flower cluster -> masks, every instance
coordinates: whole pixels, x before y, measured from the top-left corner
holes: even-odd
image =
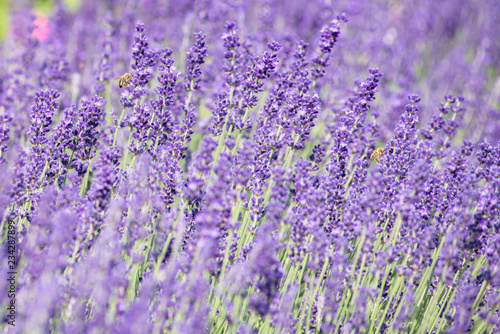
[[[27,333],[495,333],[500,331],[500,83],[499,1],[464,0],[460,7],[450,0],[389,3],[383,0],[337,1],[334,6],[320,0],[277,2],[186,2],[119,0],[102,2],[90,0],[69,11],[64,1],[56,1],[40,35],[25,4],[13,13],[26,27],[14,23],[6,36],[0,76],[0,205],[2,216],[0,231],[2,269],[7,267],[8,226],[16,226],[19,253],[16,257],[16,331]],[[5,311],[11,301],[0,293],[0,308]],[[3,322],[0,331],[8,332],[10,324]]]

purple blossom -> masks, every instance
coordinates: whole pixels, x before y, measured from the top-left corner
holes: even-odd
[[[17,327],[22,332],[282,333],[497,332],[499,328],[500,264],[500,155],[498,111],[500,48],[498,40],[500,6],[493,0],[485,0],[481,7],[471,0],[457,6],[450,1],[399,3],[340,1],[333,6],[323,1],[295,2],[224,2],[166,3],[156,0],[99,2],[91,0],[71,8],[56,0],[53,13],[32,15],[30,4],[11,5],[0,74],[0,195],[1,265],[16,271],[16,296],[0,295],[0,305],[5,312],[15,298]],[[112,77],[129,72],[132,79],[119,85]],[[335,16],[334,10],[346,11],[351,20],[345,28],[346,14]],[[12,283],[4,279],[0,288],[7,290]],[[9,321],[0,328],[8,332]]]
[[[98,69],[96,73],[96,78],[97,82],[94,89],[98,93],[104,92],[105,88],[104,82],[110,80],[111,76],[109,72],[113,66],[113,62],[112,55],[114,46],[113,39],[116,33],[115,21],[111,17],[107,17],[106,20],[107,28],[103,31],[102,44],[102,57],[98,65]]]
[[[198,32],[193,34],[195,41],[192,47],[186,51],[186,63],[187,69],[185,86],[186,90],[191,91],[197,90],[200,88],[199,84],[201,80],[200,76],[202,75],[201,66],[204,63],[207,56],[207,48],[204,41],[206,36],[202,32]]]
[[[320,52],[312,61],[314,67],[311,74],[316,79],[323,77],[325,74],[325,68],[329,66],[329,61],[331,57],[331,53],[339,37],[340,33],[340,24],[348,21],[345,15],[339,15],[336,19],[331,21],[328,25],[323,26],[320,32],[321,35],[319,45]]]

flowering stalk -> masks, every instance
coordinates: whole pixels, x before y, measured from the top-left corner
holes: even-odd
[[[345,9],[357,19],[344,30],[345,14],[333,18],[331,5],[312,0],[306,6],[268,1],[253,3],[196,2],[194,6],[159,6],[158,1],[96,2],[89,0],[70,13],[57,1],[54,14],[34,28],[21,8],[11,15],[20,23],[10,26],[2,59],[5,68],[0,75],[0,165],[1,257],[16,275],[15,297],[0,297],[0,309],[16,305],[15,326],[20,332],[171,333],[461,333],[498,332],[500,284],[500,151],[497,112],[497,56],[498,7],[486,0],[484,7],[466,0],[461,7],[444,0],[428,21],[426,1],[389,8],[376,2]],[[435,113],[428,105],[445,90],[462,92],[467,98],[447,94]],[[118,85],[110,83],[110,74],[129,72]],[[422,29],[421,21],[432,25],[433,29]],[[8,331],[9,322],[0,325],[0,331]]]

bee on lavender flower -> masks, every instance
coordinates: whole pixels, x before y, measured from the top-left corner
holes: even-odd
[[[374,150],[370,157],[370,160],[373,161],[375,160],[376,162],[380,163],[379,159],[383,154],[383,153],[385,150],[385,148],[376,148],[378,149]]]
[[[125,87],[126,89],[131,83],[132,79],[132,75],[130,73],[126,73],[121,76],[114,79],[119,79],[119,87],[121,88]]]

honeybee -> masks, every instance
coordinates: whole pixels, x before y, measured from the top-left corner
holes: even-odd
[[[375,160],[376,162],[380,163],[379,158],[384,154],[382,153],[386,150],[383,148],[376,148],[378,149],[374,150],[370,157],[370,160],[373,161]]]
[[[126,89],[130,85],[133,77],[132,76],[130,73],[126,73],[121,76],[116,78],[117,79],[119,79],[119,87],[121,88],[125,87]]]

